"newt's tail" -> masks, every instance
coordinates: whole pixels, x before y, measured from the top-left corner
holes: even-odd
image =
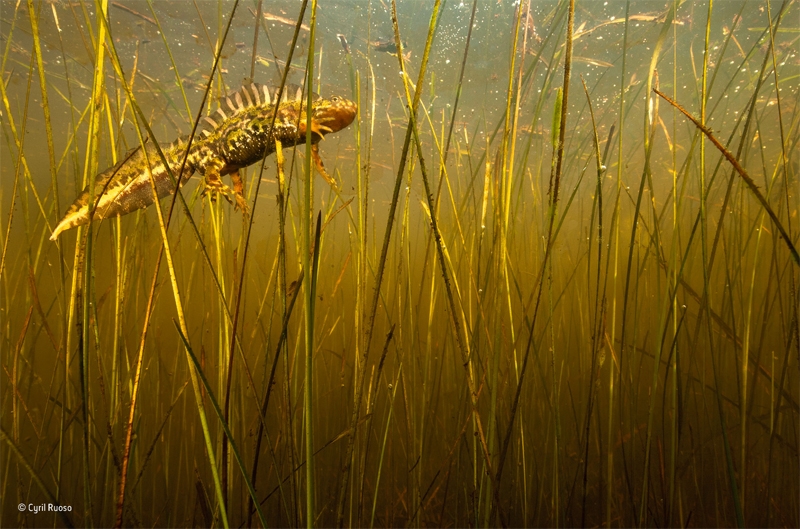
[[[86,187],[69,208],[49,239],[54,240],[64,231],[88,223],[90,215],[90,206],[94,206],[94,211],[92,216],[95,221],[126,214],[136,210],[145,208],[154,203],[154,197],[150,174],[155,184],[157,197],[161,198],[174,192],[173,180],[158,154],[153,144],[148,144],[145,152],[140,148],[133,149],[118,163],[99,174],[93,184],[94,192],[90,194],[90,186]],[[177,177],[185,145],[179,140],[170,144],[162,144],[161,147],[171,167],[173,176]],[[184,182],[196,171],[193,161],[187,161],[181,178]]]

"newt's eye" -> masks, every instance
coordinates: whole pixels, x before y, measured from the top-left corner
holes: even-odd
[[[339,97],[337,96],[333,96],[331,100],[333,101],[331,102],[338,103],[339,101]]]

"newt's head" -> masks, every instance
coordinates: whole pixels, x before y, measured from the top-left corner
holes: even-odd
[[[329,98],[321,98],[313,102],[312,127],[312,131],[319,135],[319,140],[326,134],[340,131],[352,123],[355,117],[357,110],[357,105],[353,102],[345,98],[338,96],[332,96]],[[305,120],[301,119],[300,124],[301,134],[305,134]]]

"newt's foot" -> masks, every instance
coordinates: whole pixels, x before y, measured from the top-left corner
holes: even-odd
[[[236,201],[235,208],[241,210],[246,220],[249,216],[249,209],[248,204],[244,196],[244,182],[239,172],[235,170],[231,175],[233,186],[235,201]]]
[[[202,193],[203,198],[204,196],[209,195],[212,202],[216,202],[218,196],[221,196],[230,203],[234,204],[230,197],[234,192],[218,178],[206,178],[204,183],[205,187]]]
[[[235,203],[234,207],[238,210],[241,210],[244,217],[247,218],[249,217],[249,206],[246,199],[242,194],[236,192],[234,193]]]

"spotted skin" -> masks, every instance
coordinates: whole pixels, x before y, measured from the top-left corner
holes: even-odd
[[[238,170],[260,161],[274,152],[276,139],[286,146],[305,144],[306,138],[306,103],[300,87],[287,85],[279,103],[276,88],[254,83],[228,96],[217,111],[205,118],[201,129],[192,144],[180,179],[183,184],[196,172],[202,176],[206,194],[213,199],[220,195],[230,201],[233,195],[236,206],[247,212],[247,205],[244,196],[244,184]],[[162,198],[174,192],[173,182],[154,145],[148,143],[144,150],[138,148],[131,151],[117,164],[99,174],[94,181],[94,221],[129,213],[150,206],[154,202],[148,167],[154,178],[158,197]],[[325,98],[312,94],[312,151],[317,168],[326,179],[331,182],[318,155],[317,144],[326,134],[336,132],[348,126],[355,118],[356,104],[338,96]],[[88,223],[90,192],[88,185],[70,207],[53,232],[51,241],[64,231]],[[166,160],[176,178],[186,153],[187,138],[183,137],[171,143],[159,144]],[[221,181],[221,176],[231,175],[233,191]],[[276,104],[278,109],[274,127],[270,126]]]

